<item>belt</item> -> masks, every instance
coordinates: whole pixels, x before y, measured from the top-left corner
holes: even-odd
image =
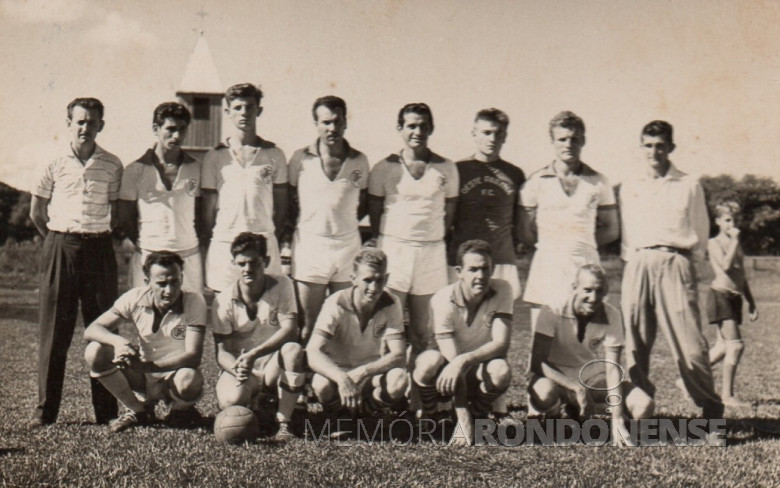
[[[656,245],[652,246],[648,246],[641,249],[657,250],[664,252],[678,254],[684,256],[690,256],[691,252],[689,249],[677,248],[677,247],[661,245]]]
[[[111,232],[88,233],[70,232],[51,231],[55,234],[71,237],[75,237],[84,240],[103,239],[111,237]]]

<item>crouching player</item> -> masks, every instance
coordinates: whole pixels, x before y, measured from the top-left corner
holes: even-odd
[[[199,293],[181,291],[183,260],[179,255],[165,250],[148,254],[143,267],[147,285],[129,290],[116,301],[111,309],[101,315],[85,331],[85,339],[90,342],[85,351],[85,357],[92,377],[97,378],[128,410],[110,423],[110,430],[115,433],[137,425],[150,424],[154,419],[154,405],[159,399],[171,403],[171,410],[165,421],[173,427],[183,427],[200,423],[202,418],[194,406],[203,392],[203,378],[198,369],[201,359],[207,310],[205,301]],[[135,327],[138,343],[119,335],[119,324],[129,320]]]
[[[621,311],[603,301],[608,291],[605,273],[599,265],[587,264],[578,269],[572,291],[566,303],[556,308],[546,305],[541,308],[532,344],[529,385],[529,403],[533,408],[549,417],[564,416],[586,418],[611,411],[612,418],[623,421],[623,400],[631,418],[649,418],[655,409],[652,398],[639,388],[625,381],[619,363],[623,342]],[[623,422],[613,422],[613,429],[619,429]],[[613,440],[619,439],[617,430],[613,430]]]
[[[425,351],[417,359],[413,379],[419,389],[423,405],[423,414],[427,416],[435,415],[436,402],[453,398],[454,407],[463,436],[454,438],[452,444],[471,445],[474,441],[473,416],[484,417],[489,413],[491,403],[507,390],[510,384],[511,374],[506,358],[509,347],[513,307],[513,290],[507,281],[492,278],[493,264],[489,244],[481,240],[469,240],[459,246],[456,258],[458,281],[436,292],[431,299],[430,321],[438,349]]]
[[[387,277],[387,256],[381,250],[366,247],[359,251],[353,265],[352,287],[334,293],[325,301],[306,349],[308,363],[313,372],[312,387],[326,411],[332,414],[346,407],[353,415],[364,414],[370,415],[403,402],[408,385],[408,375],[404,368],[407,345],[404,336],[403,311],[398,299],[384,290]]]
[[[217,361],[222,370],[216,386],[216,394],[220,410],[236,404],[250,408],[260,395],[273,393],[278,387],[279,401],[276,419],[280,425],[275,438],[282,439],[292,437],[289,424],[297,398],[304,384],[303,364],[304,360],[302,347],[294,342],[297,337],[297,312],[293,284],[287,276],[264,273],[269,261],[267,241],[263,235],[243,232],[234,239],[230,248],[233,263],[241,273],[239,280],[217,296],[212,312],[212,324],[217,353]]]

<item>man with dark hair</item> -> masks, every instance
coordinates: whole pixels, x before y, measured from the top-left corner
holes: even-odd
[[[263,139],[256,133],[257,121],[263,110],[261,104],[262,92],[252,84],[245,83],[231,86],[225,94],[225,113],[232,125],[225,141],[207,153],[202,164],[201,188],[203,195],[202,227],[206,233],[212,234],[207,257],[206,270],[206,282],[210,288],[219,291],[231,286],[239,277],[240,271],[231,265],[230,244],[240,232],[262,233],[268,241],[269,271],[276,274],[281,273],[281,263],[277,235],[282,232],[287,219],[288,207],[288,174],[285,154],[273,143]]]
[[[142,286],[145,278],[141,268],[146,257],[153,251],[171,251],[180,255],[186,263],[183,288],[200,293],[203,288],[203,274],[202,263],[195,226],[197,201],[200,195],[201,166],[199,161],[184,152],[181,147],[187,132],[191,117],[187,108],[175,102],[166,102],[159,105],[154,112],[152,129],[157,141],[145,154],[125,168],[119,198],[119,223],[124,232],[137,246],[131,262],[131,283],[133,287]]]
[[[511,372],[506,359],[509,347],[513,308],[512,288],[505,280],[491,278],[493,267],[490,245],[481,240],[469,240],[458,246],[457,262],[458,281],[441,289],[433,295],[430,303],[431,315],[430,320],[438,349],[428,350],[419,355],[412,377],[420,392],[425,416],[435,416],[436,402],[452,399],[463,436],[452,442],[470,445],[474,442],[473,415],[483,417],[490,413],[491,404],[510,387]]]
[[[265,272],[268,261],[266,237],[246,232],[238,235],[231,244],[233,263],[241,272],[241,278],[216,298],[212,310],[212,324],[218,364],[222,370],[216,385],[216,395],[220,410],[233,405],[254,406],[261,396],[278,393],[279,400],[276,421],[280,425],[275,438],[282,439],[292,437],[289,425],[298,394],[302,391],[305,381],[303,348],[295,341],[297,337],[296,306],[293,285],[289,278],[283,275],[273,275]]]
[[[390,257],[387,286],[409,310],[409,325],[407,337],[412,349],[409,362],[412,369],[416,355],[425,350],[430,339],[428,327],[428,307],[432,294],[447,284],[446,250],[444,241],[446,230],[452,227],[458,195],[458,173],[455,164],[430,150],[428,146],[428,139],[434,128],[432,113],[429,107],[422,103],[412,103],[404,106],[399,112],[397,129],[404,143],[403,150],[380,161],[372,168],[369,179],[369,214],[373,235],[378,238],[378,246]],[[419,399],[413,387],[411,402],[411,409],[420,409]]]
[[[384,291],[387,274],[387,257],[382,251],[367,247],[360,250],[354,260],[352,287],[335,292],[325,301],[306,350],[309,364],[314,373],[311,386],[327,412],[336,413],[341,408],[346,408],[356,414],[364,413],[372,414],[399,404],[405,396],[408,386],[408,376],[404,368],[406,348],[403,332],[403,310],[397,298]]]
[[[531,304],[531,320],[533,328],[541,306],[559,304],[567,299],[567,291],[579,267],[585,264],[600,264],[598,246],[614,241],[619,235],[618,213],[613,190],[607,178],[581,161],[580,154],[585,142],[585,127],[581,118],[570,111],[558,113],[550,122],[549,131],[556,158],[551,164],[532,174],[521,190],[522,213],[524,242],[536,246],[524,294],[524,300]]]
[[[473,156],[456,163],[459,175],[460,188],[452,236],[448,246],[448,261],[451,283],[457,279],[455,271],[457,250],[463,242],[473,239],[484,239],[491,245],[494,262],[494,278],[504,279],[512,285],[514,299],[520,298],[521,287],[516,265],[515,244],[520,241],[519,226],[519,190],[525,179],[523,170],[501,159],[500,153],[507,136],[509,118],[503,111],[492,108],[479,111],[475,118],[472,133],[477,149]]]
[[[164,251],[149,253],[143,267],[147,285],[131,289],[119,298],[110,309],[95,320],[85,331],[84,336],[90,342],[85,351],[85,357],[90,370],[90,376],[101,382],[128,410],[111,423],[110,430],[115,433],[140,425],[146,425],[154,421],[154,404],[161,399],[171,404],[171,409],[165,421],[174,427],[183,427],[200,423],[202,419],[194,406],[203,393],[203,377],[198,369],[201,360],[206,320],[206,302],[200,294],[182,290],[182,258],[175,253]],[[129,320],[135,327],[137,341],[128,339],[119,334],[119,325]]]
[[[42,166],[32,192],[30,216],[39,233],[45,238],[40,267],[40,293],[39,401],[32,426],[51,424],[56,421],[61,400],[67,354],[73,336],[80,302],[84,324],[89,324],[111,306],[117,295],[117,265],[111,237],[112,226],[116,223],[115,214],[123,168],[119,159],[96,144],[97,134],[105,127],[103,103],[94,98],[76,98],[67,107],[67,124],[70,134],[69,148],[65,154]],[[92,380],[92,399],[97,423],[106,423],[116,415],[117,406],[113,398],[98,382]]]
[[[685,387],[697,406],[703,409],[704,418],[722,418],[724,406],[714,387],[706,339],[702,335],[694,259],[703,264],[709,236],[709,221],[703,190],[697,179],[682,172],[671,163],[669,155],[675,148],[672,125],[664,121],[652,121],[644,127],[641,134],[641,146],[647,162],[646,169],[622,183],[620,193],[621,216],[623,232],[622,257],[626,262],[622,285],[622,311],[625,322],[628,372],[632,382],[654,397],[655,387],[649,379],[650,354],[659,326],[667,339]]]
[[[312,110],[318,137],[311,145],[296,151],[290,159],[289,170],[290,198],[291,202],[290,221],[296,223],[292,246],[293,272],[303,315],[301,337],[303,344],[307,342],[328,290],[330,293],[350,287],[352,260],[360,248],[359,220],[365,215],[369,169],[368,160],[364,154],[352,148],[344,136],[347,125],[346,103],[340,97],[326,96],[315,100]]]

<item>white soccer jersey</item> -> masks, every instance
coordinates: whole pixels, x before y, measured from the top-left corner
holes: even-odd
[[[289,169],[289,184],[297,187],[300,209],[297,225],[298,229],[304,232],[327,237],[343,237],[352,235],[358,231],[357,211],[359,203],[360,191],[368,187],[369,166],[366,156],[348,146],[346,158],[339,173],[334,180],[330,180],[324,173],[318,149],[318,141],[312,145],[296,151],[290,160]]]
[[[431,152],[431,159],[421,179],[415,179],[410,173],[399,154],[393,154],[380,161],[372,168],[369,179],[369,191],[371,195],[384,198],[384,209],[380,226],[380,234],[403,240],[423,242],[439,241],[444,239],[445,199],[457,197],[459,189],[459,178],[457,168],[453,162]]]

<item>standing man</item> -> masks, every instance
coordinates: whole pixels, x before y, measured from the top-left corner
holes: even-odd
[[[436,292],[431,300],[431,321],[437,347],[420,354],[412,378],[420,392],[425,414],[432,416],[437,400],[453,399],[456,414],[464,435],[453,443],[470,445],[474,442],[473,415],[483,417],[489,413],[491,404],[510,387],[511,371],[506,360],[510,344],[513,307],[512,289],[505,280],[491,278],[493,269],[490,246],[483,240],[471,240],[461,244],[457,253],[458,281]]]
[[[155,145],[136,161],[130,164],[124,171],[118,204],[119,225],[137,246],[137,251],[133,255],[131,266],[132,287],[143,286],[145,277],[142,270],[145,259],[152,251],[172,251],[184,259],[183,287],[188,290],[201,293],[203,288],[203,274],[202,263],[195,226],[196,199],[200,196],[200,163],[181,149],[191,118],[190,112],[182,104],[166,102],[159,105],[154,111],[152,128],[156,139]]]
[[[350,146],[344,135],[347,125],[347,108],[344,100],[334,96],[324,96],[315,101],[312,110],[315,126],[319,135],[313,144],[295,152],[289,163],[289,178],[291,202],[290,221],[297,223],[293,240],[293,273],[303,315],[301,337],[303,345],[307,342],[326,295],[349,287],[353,260],[360,248],[359,220],[366,214],[366,207],[369,167],[366,156]]]
[[[281,273],[281,267],[277,233],[282,231],[287,219],[288,205],[288,174],[285,155],[274,143],[263,139],[256,133],[257,121],[262,112],[261,100],[263,95],[261,90],[249,83],[232,85],[225,94],[225,113],[233,125],[225,141],[207,153],[203,162],[201,184],[203,195],[203,227],[207,233],[213,231],[207,257],[206,272],[206,285],[218,292],[232,285],[240,277],[240,270],[233,266],[230,248],[233,239],[242,232],[262,233],[267,239],[270,261],[268,271],[277,274]]]
[[[509,118],[503,111],[493,108],[479,111],[476,116],[472,133],[477,150],[471,158],[460,161],[456,164],[459,173],[460,189],[452,237],[448,247],[448,260],[451,283],[458,279],[455,271],[457,250],[464,241],[483,238],[490,245],[494,262],[494,278],[500,278],[511,284],[515,300],[521,296],[521,286],[516,265],[515,244],[520,241],[519,224],[519,190],[525,179],[523,170],[499,158],[501,149],[506,140]]]
[[[67,353],[74,331],[80,301],[84,324],[89,324],[112,305],[117,296],[117,266],[111,236],[111,226],[116,214],[115,202],[118,197],[123,168],[119,159],[101,148],[95,142],[97,135],[104,127],[104,106],[96,98],[77,98],[67,105],[67,123],[71,138],[67,152],[42,167],[32,193],[30,216],[39,233],[45,238],[41,262],[40,289],[39,401],[33,423],[34,427],[56,422],[61,400]],[[97,423],[108,423],[117,413],[116,400],[93,378],[92,383],[92,401]]]
[[[378,237],[378,245],[389,258],[387,286],[409,310],[409,327],[407,337],[412,349],[409,361],[411,370],[415,356],[426,349],[431,335],[428,329],[428,307],[432,294],[447,285],[446,251],[444,242],[445,232],[453,223],[458,192],[458,172],[453,162],[438,155],[428,148],[428,139],[434,128],[432,113],[425,103],[406,104],[399,112],[397,129],[404,143],[403,150],[380,161],[372,168],[369,179],[369,214],[373,235]],[[413,395],[410,408],[420,409],[419,401]]]
[[[694,259],[703,262],[709,236],[709,223],[703,190],[697,179],[678,170],[668,158],[674,148],[672,125],[664,121],[652,121],[642,129],[641,142],[648,165],[645,171],[623,182],[620,192],[621,217],[623,229],[622,257],[626,262],[622,286],[622,308],[626,331],[627,364],[631,381],[652,397],[656,389],[649,379],[650,354],[659,326],[666,337],[686,388],[696,405],[703,409],[703,418],[722,418],[724,406],[715,390],[709,361],[707,340],[702,335]]]
[[[531,304],[532,330],[542,305],[556,305],[565,301],[578,268],[586,264],[600,264],[598,246],[614,241],[619,235],[618,213],[613,190],[607,178],[581,161],[580,154],[585,142],[585,127],[581,118],[571,112],[565,111],[556,115],[549,123],[549,131],[556,157],[552,163],[531,175],[521,191],[523,230],[525,243],[537,245],[531,265],[523,299]]]

